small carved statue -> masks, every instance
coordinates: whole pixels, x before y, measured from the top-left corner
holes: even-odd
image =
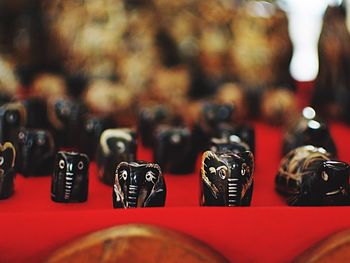
[[[19,131],[21,126],[23,126],[26,121],[25,118],[25,110],[23,106],[19,103],[9,103],[1,106],[0,109],[0,143],[11,142],[15,148],[17,148],[18,136]]]
[[[210,143],[210,138],[220,136],[219,132],[220,130],[220,126],[224,125],[228,125],[232,122],[232,118],[234,110],[234,108],[232,104],[205,103],[202,108],[199,118],[199,120],[193,127],[193,132],[192,130],[193,135],[194,143],[199,152],[207,149]]]
[[[14,146],[9,142],[7,142],[3,144],[0,144],[0,199],[5,199],[9,197],[13,194],[14,190],[15,168],[14,170],[16,154]]]
[[[46,130],[32,129],[21,129],[18,135],[18,147],[16,163],[16,167],[18,172],[25,176],[36,175],[47,175],[52,173],[55,156],[56,152],[55,143],[53,137],[50,132]]]
[[[160,207],[165,205],[166,197],[166,185],[159,165],[140,161],[128,163],[124,162],[120,163],[117,168],[115,174],[115,182],[113,192],[113,204],[114,208],[125,208],[148,207]]]
[[[253,190],[253,185],[254,159],[253,155],[250,151],[246,151],[238,153],[234,153],[230,151],[217,152],[207,151],[203,155],[200,173],[201,179],[201,197],[200,204],[203,206],[250,206]]]
[[[282,147],[282,152],[283,156],[290,152],[292,150],[300,146],[308,145],[312,145],[316,147],[322,147],[333,156],[335,157],[337,154],[336,146],[333,140],[329,131],[328,127],[325,122],[318,118],[314,109],[310,107],[303,108],[302,116],[287,132],[284,139]]]
[[[138,118],[138,132],[140,136],[142,144],[146,147],[152,147],[155,142],[155,132],[158,126],[162,124],[168,123],[171,115],[168,108],[164,106],[160,105],[155,105],[157,106],[145,107],[141,108]]]
[[[349,165],[343,162],[331,160],[331,154],[327,152],[324,148],[318,148],[310,145],[306,145],[295,149],[288,153],[282,160],[275,180],[276,186],[276,190],[287,197],[287,201],[288,205],[297,206],[317,206],[340,205],[350,205],[349,176]]]
[[[116,125],[115,124],[112,118],[106,117],[101,116],[101,117],[92,115],[94,116],[89,116],[85,119],[80,140],[80,151],[83,152],[89,156],[90,160],[95,159],[98,145],[100,137],[103,131],[107,129],[112,128]]]
[[[174,174],[186,174],[194,172],[197,156],[197,152],[194,148],[192,141],[192,135],[189,129],[187,128],[164,126],[158,128],[156,135],[156,140],[154,154],[154,160],[161,168],[163,172],[168,172]]]
[[[98,175],[102,182],[112,186],[114,184],[115,172],[116,166],[121,162],[131,162],[136,160],[137,147],[136,134],[134,130],[125,128],[126,129],[107,129],[102,133],[97,151],[96,161],[97,165]]]
[[[73,152],[67,152],[61,151],[57,153],[56,158],[52,179],[51,192],[51,199],[56,202],[62,202],[66,203],[77,202],[83,202],[87,200],[88,196],[88,183],[89,161],[88,157],[84,154]]]
[[[60,98],[50,100],[48,104],[48,118],[50,123],[54,130],[54,135],[56,143],[59,147],[72,147],[77,146],[78,142],[77,138],[81,137],[80,136],[81,129],[83,126],[84,118],[87,110],[84,104],[78,101],[71,99]]]

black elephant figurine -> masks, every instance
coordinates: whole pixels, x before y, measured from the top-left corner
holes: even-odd
[[[251,202],[253,190],[254,157],[250,151],[245,151],[238,153],[234,153],[231,151],[225,151],[219,152],[207,151],[203,153],[200,173],[201,181],[201,197],[200,204],[203,206],[249,206]]]
[[[156,140],[154,154],[154,162],[158,164],[161,168],[163,172],[168,172],[174,174],[185,174],[194,173],[197,156],[197,152],[192,142],[192,136],[191,132],[188,128],[184,127],[161,126],[157,129],[156,136]]]
[[[46,175],[51,174],[53,170],[53,165],[55,157],[56,151],[55,143],[53,137],[50,132],[46,130],[32,129],[26,129],[22,128],[18,135],[18,146],[16,162],[16,168],[18,172],[25,176]]]
[[[340,205],[350,205],[349,174],[349,167],[347,163],[334,160],[330,160],[332,155],[323,148],[308,145],[299,147],[289,152],[282,160],[275,179],[276,189],[279,193],[287,197],[287,203],[292,206],[317,206]]]
[[[148,207],[161,207],[165,205],[166,197],[166,184],[160,168],[158,164],[140,161],[128,163],[124,162],[120,163],[117,168],[115,174],[115,182],[113,192],[113,204],[114,208],[125,208]]]
[[[83,202],[87,200],[88,196],[88,183],[89,163],[89,159],[87,155],[75,152],[69,152],[61,151],[57,153],[52,177],[51,194],[51,199],[56,202],[72,203],[75,202]]]

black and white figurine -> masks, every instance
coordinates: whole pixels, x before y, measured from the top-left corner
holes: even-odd
[[[101,134],[100,141],[98,146],[96,159],[98,175],[102,182],[112,186],[114,183],[115,174],[115,170],[117,166],[120,162],[131,162],[136,160],[137,146],[136,138],[136,134],[134,130],[126,128],[122,129],[107,129]]]
[[[349,169],[349,165],[347,163],[335,160],[331,160],[332,155],[323,148],[308,145],[299,147],[289,152],[281,161],[280,166],[275,179],[276,189],[282,195],[286,196],[288,205],[295,206],[318,206],[341,205],[350,205]]]
[[[56,151],[55,143],[53,137],[50,132],[46,130],[32,129],[26,129],[22,128],[18,135],[18,146],[16,162],[16,167],[18,172],[25,176],[42,175],[47,175],[52,173],[52,169],[54,162]]]
[[[14,190],[15,169],[14,168],[15,164],[16,152],[14,147],[11,142],[7,142],[3,144],[0,144],[0,199],[5,199],[9,197],[13,194]]]
[[[158,164],[139,161],[130,163],[124,162],[120,163],[117,168],[115,174],[115,182],[113,192],[113,204],[114,208],[125,208],[148,207],[161,207],[165,205],[166,197],[166,185],[160,168]]]
[[[88,196],[88,183],[89,161],[88,157],[84,154],[73,152],[67,152],[61,151],[57,153],[52,177],[51,194],[51,199],[56,202],[63,202],[67,203],[76,202],[83,202],[87,200]]]
[[[157,129],[156,136],[156,141],[154,153],[154,162],[160,165],[163,172],[168,172],[174,174],[185,174],[194,173],[197,156],[197,152],[192,142],[192,136],[191,132],[188,128],[165,126],[161,126]]]
[[[201,195],[200,204],[203,206],[250,206],[253,190],[253,185],[254,159],[253,155],[250,151],[246,151],[238,153],[234,153],[231,151],[216,152],[210,151],[206,151],[203,155],[200,173],[201,181]]]

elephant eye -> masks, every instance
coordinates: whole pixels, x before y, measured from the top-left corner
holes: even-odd
[[[127,175],[128,175],[126,170],[123,170],[120,174],[120,179],[126,180],[127,179]]]
[[[78,165],[78,169],[81,170],[84,168],[84,165],[83,161],[79,161]]]
[[[225,166],[221,166],[217,168],[217,172],[218,174],[221,179],[225,179],[227,175],[227,167]]]
[[[146,181],[151,182],[154,184],[155,183],[154,180],[156,179],[155,175],[152,171],[148,171],[145,176],[146,180]]]
[[[4,161],[4,157],[2,156],[0,156],[0,166],[3,165]]]
[[[65,162],[62,158],[59,162],[59,167],[60,169],[64,169],[65,165]]]

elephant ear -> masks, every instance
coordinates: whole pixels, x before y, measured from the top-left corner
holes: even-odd
[[[15,155],[16,155],[14,146],[9,142],[7,142],[3,145],[0,144],[0,165],[1,169],[5,170],[5,171],[10,169],[14,167],[15,161]]]

